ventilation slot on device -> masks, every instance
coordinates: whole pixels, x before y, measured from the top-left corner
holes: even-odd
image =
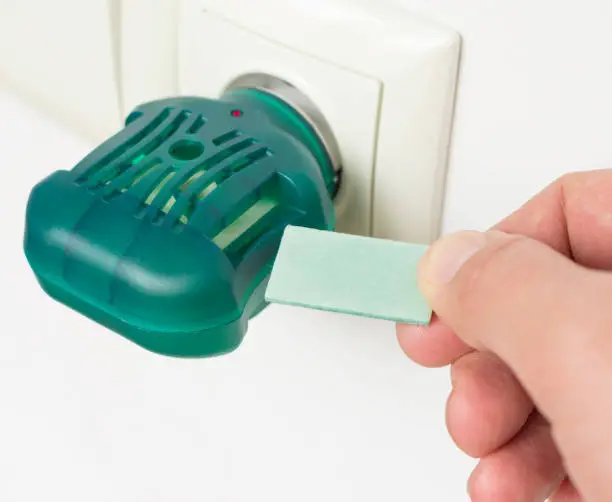
[[[152,153],[172,137],[179,129],[182,124],[188,119],[190,112],[183,110],[161,131],[140,148],[135,149],[127,158],[120,160],[119,159],[147,136],[151,136],[152,131],[167,119],[168,112],[164,119],[159,121],[154,128],[150,128],[153,121],[131,138],[108,155],[107,158],[112,157],[110,161],[103,159],[96,168],[87,175],[88,186],[92,189],[98,189],[108,185],[127,170],[143,161]],[[139,141],[132,140],[137,137],[142,137]],[[156,118],[166,115],[163,113]]]
[[[224,144],[242,135],[243,134],[239,131],[237,130],[233,130],[220,136],[214,139],[213,138],[213,143],[215,146],[219,146]]]
[[[227,254],[232,261],[246,255],[249,248],[267,233],[276,227],[279,213],[281,208],[280,204],[281,200],[279,193],[279,178],[275,176],[268,180],[248,198],[243,201],[231,211],[236,216],[213,238],[213,242]]]
[[[157,115],[145,126],[124,142],[115,148],[101,159],[93,164],[82,173],[76,180],[77,183],[82,184],[89,180],[90,177],[117,159],[127,151],[133,148],[147,137],[169,117],[172,110],[171,108],[166,108]]]
[[[190,134],[195,134],[200,131],[201,128],[205,125],[206,121],[202,115],[201,114],[196,117],[196,118],[190,127],[188,128],[187,133]]]
[[[210,194],[233,175],[256,163],[258,161],[271,154],[270,149],[263,147],[235,161],[229,166],[221,171],[207,184],[197,192],[191,196],[186,208],[180,216],[178,220],[178,224],[187,224],[191,216],[197,207],[198,203]],[[206,171],[200,171],[192,176],[184,185],[180,187],[180,191],[184,190],[199,178],[206,174]],[[174,201],[178,197],[178,193],[173,195]]]

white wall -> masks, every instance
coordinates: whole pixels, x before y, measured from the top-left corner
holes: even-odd
[[[610,0],[582,0],[578,2],[567,0],[393,0],[432,19],[456,28],[465,39],[445,215],[446,231],[467,227],[483,227],[492,224],[560,174],[570,171],[612,167],[612,10]]]
[[[245,343],[234,355],[208,361],[181,361],[152,356],[46,298],[36,284],[20,251],[24,203],[31,185],[51,169],[68,168],[91,147],[3,93],[0,97],[0,159],[11,181],[0,185],[0,197],[7,208],[0,265],[3,331],[0,337],[0,499],[15,502],[37,500],[139,502],[285,502],[458,501],[465,500],[464,485],[472,462],[456,451],[444,430],[444,401],[449,388],[446,370],[429,371],[416,368],[399,353],[391,324],[277,307],[271,308],[253,323]],[[485,228],[562,172],[612,166],[611,118],[612,114],[612,9],[608,0],[504,0],[402,0],[403,4],[461,31],[465,44],[445,217],[445,229]]]
[[[122,122],[119,112],[121,101],[118,91],[117,80],[121,69],[115,64],[119,53],[118,20],[119,0],[52,0],[0,0],[0,85],[5,84],[25,95],[45,110],[62,117],[82,134],[96,138],[103,138],[115,132]]]

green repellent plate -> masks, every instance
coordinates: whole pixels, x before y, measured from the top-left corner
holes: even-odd
[[[414,324],[429,324],[433,312],[419,291],[417,283],[417,265],[426,250],[426,246],[335,233],[307,228],[288,227],[285,232],[266,293],[266,299],[271,302]]]

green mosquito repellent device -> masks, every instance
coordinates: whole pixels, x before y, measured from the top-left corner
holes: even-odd
[[[170,98],[143,104],[130,114],[123,129],[84,158],[72,170],[55,172],[34,187],[28,201],[24,244],[26,256],[42,288],[55,299],[151,351],[169,356],[202,357],[227,353],[238,347],[246,333],[248,321],[266,306],[264,293],[284,229],[289,225],[325,230],[335,228],[333,198],[338,187],[339,169],[337,154],[317,115],[285,98],[298,94],[288,85],[249,86],[248,82],[231,88],[218,100],[190,97]]]

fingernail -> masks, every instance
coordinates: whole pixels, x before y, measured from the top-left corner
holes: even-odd
[[[444,237],[437,242],[430,248],[420,264],[419,271],[420,280],[435,285],[441,285],[449,283],[460,269],[470,258],[487,244],[487,239],[486,234],[480,232],[470,231],[464,231]]]

